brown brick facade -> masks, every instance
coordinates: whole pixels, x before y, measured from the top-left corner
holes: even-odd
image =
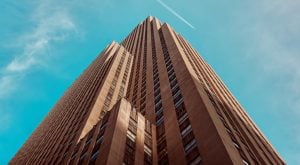
[[[145,21],[138,25],[120,44],[113,42],[108,46],[104,50],[65,93],[29,138],[11,161],[10,164],[135,164],[157,164],[161,165],[186,164],[207,164],[211,165],[226,164],[286,164],[281,158],[247,114],[222,81],[213,70],[182,36],[178,34],[167,24],[149,16]]]

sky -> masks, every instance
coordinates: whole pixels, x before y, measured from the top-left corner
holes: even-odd
[[[182,34],[214,69],[279,153],[288,164],[300,164],[300,90],[299,86],[300,78],[300,1],[294,0],[253,0],[249,1],[231,0],[100,0],[53,0],[33,1],[1,0],[0,5],[0,151],[0,164],[6,164],[18,150],[65,91],[107,44],[114,40],[118,42],[122,41],[136,25],[150,15],[170,24],[178,33]]]

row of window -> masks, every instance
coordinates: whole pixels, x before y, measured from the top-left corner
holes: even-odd
[[[138,28],[135,28],[133,32],[132,31],[133,35],[131,35],[132,38],[130,40],[129,46],[132,46],[128,49],[126,49],[130,51],[128,52],[132,52],[132,51],[134,44],[134,40],[136,37]],[[133,76],[133,69],[131,69],[130,77],[129,79],[128,88],[127,92],[126,97],[129,98],[130,92],[131,91],[131,87]],[[134,59],[133,61],[132,68],[136,67],[135,66]]]
[[[235,136],[232,131],[232,130],[225,119],[223,114],[222,114],[221,110],[213,97],[213,93],[212,95],[208,90],[209,89],[204,88],[208,96],[216,111],[219,116],[219,118],[222,122],[235,147],[238,151],[242,159],[242,163],[246,165],[250,164],[249,163],[244,151],[242,149],[240,144]],[[247,150],[253,161],[257,164],[258,164],[256,159],[252,152],[250,150],[243,137],[242,137],[237,129],[233,123],[233,122],[226,112],[224,111],[223,111],[230,124],[234,130],[236,134],[239,138],[243,145]],[[222,103],[219,103],[220,106],[222,106]],[[223,108],[225,108],[224,106]]]
[[[159,34],[163,51],[164,60],[168,75],[168,77],[172,94],[176,113],[181,133],[182,141],[184,148],[186,156],[187,163],[190,164],[200,164],[201,160],[201,158],[198,150],[197,143],[192,130],[185,107],[183,100],[183,98],[177,81],[175,72],[170,57],[163,35],[161,30],[160,29]]]
[[[205,83],[210,90],[212,88],[209,80],[208,81],[209,76],[214,82],[214,80],[211,76],[211,74],[207,74],[208,71],[209,73],[209,67],[205,67],[206,64],[202,61],[204,60],[199,60],[199,58],[197,58],[196,51],[180,36],[176,36],[183,49],[184,49],[191,64],[192,64],[193,68],[195,71],[199,80],[201,80],[201,83],[203,84]],[[202,80],[200,77],[200,75],[201,74],[204,81],[203,83]],[[198,73],[200,72],[200,74]],[[196,66],[193,66],[194,65]]]
[[[88,111],[86,109],[83,114],[82,111],[78,111],[70,118],[74,120],[68,120],[68,125],[72,125],[70,130],[69,128],[68,131],[64,133],[63,138],[64,136],[62,144],[66,147],[57,147],[55,151],[48,149],[53,147],[54,144],[60,143],[61,142],[56,142],[50,145],[46,146],[49,147],[43,150],[47,151],[52,151],[52,153],[65,153],[62,157],[62,159],[56,154],[52,160],[52,163],[60,163],[57,161],[62,161],[67,154],[68,150],[70,149],[71,145],[77,136],[79,130],[81,126],[82,125],[80,123],[84,120],[86,115]],[[103,65],[104,60],[101,61],[99,65],[93,66],[93,70],[97,70],[93,72],[89,72],[89,75],[93,75],[88,77],[90,78],[88,79],[80,78],[75,82],[79,83],[89,81],[87,82],[92,82],[96,76],[97,80],[99,80],[95,83],[97,83],[101,82],[111,63],[113,58],[111,58]],[[82,85],[84,86],[80,86],[80,89],[77,88],[76,90],[80,90],[79,95],[73,97],[77,97],[74,99],[69,99],[68,101],[79,103],[84,99],[84,94],[85,96],[86,92],[93,93],[91,92],[95,91],[90,89],[88,90],[85,89],[90,87],[86,85]],[[51,153],[49,152],[44,152],[44,154],[40,157],[47,157]],[[78,105],[73,103],[69,103],[73,105],[69,108],[76,110],[76,108],[71,108]],[[84,107],[91,102],[85,101],[83,105],[82,106]],[[70,93],[71,95],[69,98],[72,98],[72,94],[74,95],[74,93]],[[84,84],[88,84],[89,83],[82,83]],[[91,95],[93,94],[89,94],[89,96]],[[59,149],[59,151],[56,150]],[[63,132],[65,131],[60,131]]]
[[[136,26],[132,32],[129,36],[130,37],[126,37],[126,43],[125,43],[121,45],[125,45],[125,46],[129,52],[133,52],[132,51],[134,44],[134,43],[138,29],[139,26]]]
[[[145,125],[144,136],[145,134],[144,139],[144,164],[147,165],[152,165],[152,132],[151,123],[147,120],[145,120]]]
[[[129,124],[127,132],[126,143],[125,147],[125,151],[123,160],[123,164],[126,165],[134,165],[135,155],[136,142],[137,126],[137,112],[134,110],[136,109],[132,109],[130,113]]]
[[[57,133],[55,137],[63,136],[64,137],[61,143],[63,147],[57,147],[55,151],[52,152],[55,153],[64,153],[63,155],[59,155],[55,154],[55,155],[52,159],[52,163],[61,163],[57,161],[63,161],[73,143],[74,142],[79,129],[80,129],[81,125],[80,123],[84,120],[87,113],[86,109],[83,114],[82,111],[78,111],[72,116],[72,120],[68,120],[68,125],[70,125],[70,129],[68,129],[65,133],[64,131],[64,135],[58,134]],[[101,82],[110,65],[112,61],[112,58],[110,58],[109,61],[102,65],[104,63],[100,63],[95,70],[99,70],[100,72],[99,76],[97,76],[99,80],[98,82]],[[78,103],[82,102],[83,99],[86,91],[87,86],[89,85],[85,85],[84,87],[83,85],[81,92],[77,92],[80,93],[77,95],[75,99],[69,99],[68,101],[76,102]],[[52,151],[51,148],[55,148],[53,146],[58,143],[56,142],[49,145],[48,145],[46,149],[43,150],[46,151]],[[49,155],[50,155],[50,152],[44,152],[41,157],[41,161],[42,160]],[[90,76],[90,77],[87,81],[86,79],[84,84],[90,84],[85,82],[89,81],[90,83],[94,78],[94,76]],[[71,105],[70,109],[76,110],[76,108],[72,108],[78,104],[70,103]],[[65,124],[62,124],[60,128],[56,128],[57,131],[61,128],[65,128]],[[92,93],[92,89],[87,92]],[[78,81],[83,81],[83,79],[79,79]],[[103,69],[99,68],[103,67]],[[87,102],[84,103],[87,104]],[[52,158],[47,158],[50,159]]]
[[[107,126],[108,121],[110,114],[110,112],[107,112],[99,124],[94,126],[94,127],[86,136],[85,140],[81,140],[77,145],[73,151],[69,164],[83,164],[84,161],[87,157],[90,158],[89,159],[89,163],[90,165],[94,165],[97,158],[99,154],[100,147],[103,141],[104,134]],[[88,151],[90,145],[93,144],[93,140],[94,135],[96,135],[95,143],[94,145],[90,156],[88,157]],[[80,147],[81,147],[82,143],[85,143],[82,150],[79,155],[78,155],[79,151]],[[79,158],[78,163],[75,162],[77,155],[80,157]],[[95,134],[95,130],[97,130],[97,127],[100,127],[98,132]]]
[[[132,57],[133,56],[129,55],[125,70],[122,80],[122,81],[119,92],[117,100],[121,99],[124,95],[124,90],[126,83],[126,82],[128,75],[130,64]]]
[[[146,71],[147,65],[147,29],[148,31],[147,27],[147,23],[146,26],[145,34],[144,47],[144,53],[143,60],[142,77],[141,94],[141,98],[142,98],[140,102],[140,110],[141,114],[145,115],[145,110],[146,104],[145,99],[146,101],[146,73],[147,69]]]
[[[140,35],[141,35],[142,38],[141,39],[139,42],[139,52],[137,54],[138,57],[137,62],[136,71],[135,75],[136,75],[135,79],[135,83],[133,93],[133,98],[132,102],[135,107],[137,106],[137,94],[139,78],[140,66],[141,58],[142,54],[141,50],[144,36],[144,23],[142,26],[142,30]]]
[[[129,98],[130,94],[131,90],[132,92],[131,87],[132,83],[134,74],[133,75],[134,69],[131,70],[131,75],[129,84],[127,94],[127,98]],[[136,57],[133,59],[139,60],[137,59],[136,58],[138,56],[137,49],[138,51],[138,47],[137,45],[139,42],[140,42],[140,38],[138,37],[137,36],[137,43],[136,46],[135,46],[135,50],[134,53],[135,51],[134,57]],[[141,28],[139,28],[137,34],[137,35],[138,36],[139,36],[141,32]],[[136,62],[133,62],[135,66],[132,68],[136,68],[136,66],[138,61],[134,61]],[[132,102],[133,104],[133,100],[134,100],[132,97]],[[134,87],[134,91],[136,88],[137,87]],[[132,46],[135,45],[134,43],[133,45],[132,43]],[[133,92],[133,94],[135,93],[137,92]],[[136,37],[135,35],[134,39]],[[135,102],[134,106],[136,104]],[[133,47],[132,48],[133,50]],[[136,86],[136,83],[135,84]]]
[[[185,41],[184,43],[178,35],[176,35],[176,37],[179,42],[179,44],[180,44],[190,63],[197,76],[200,81],[201,82],[203,83],[199,72],[201,72],[202,75],[204,75],[199,68],[201,67],[199,65],[198,68],[194,65],[198,64],[195,62],[195,59],[191,59],[192,56],[193,58],[192,53],[187,47],[186,48]]]
[[[160,86],[158,69],[157,58],[155,42],[154,35],[154,27],[152,22],[151,24],[151,38],[152,52],[153,76],[154,96],[154,100],[156,119],[156,126],[157,132],[156,136],[157,142],[158,164],[160,165],[164,165],[168,164],[168,159],[167,146],[165,137],[164,124],[163,120],[164,120],[163,110],[161,97]]]
[[[76,136],[78,133],[78,132],[82,125],[79,123],[82,123],[85,118],[87,111],[82,112],[84,113],[78,114],[80,115],[76,121],[73,127],[71,128],[74,128],[69,130],[66,132],[70,132],[69,136],[64,136],[62,143],[61,143],[63,147],[60,147],[55,150],[59,150],[55,153],[63,153],[65,154],[57,155],[57,154],[54,156],[53,163],[59,163],[64,160],[67,154],[68,154],[68,150],[69,150],[73,142],[74,141],[75,141]]]
[[[84,117],[87,113],[87,111],[84,111],[84,113],[80,115],[79,119],[76,120],[76,126],[75,123],[72,131],[72,129],[69,131],[74,133],[70,133],[69,136],[64,136],[63,141],[62,143],[64,147],[59,147],[59,149],[57,153],[65,153],[61,155],[57,155],[53,162],[56,163],[60,163],[58,162],[59,160],[62,161],[64,159],[68,152],[68,151],[73,143],[73,142],[75,139],[76,135],[77,135],[79,130],[81,126],[80,123],[82,123],[84,119]],[[70,140],[70,142],[67,141]],[[67,138],[70,137],[72,138]],[[68,130],[67,132],[69,132]]]
[[[132,51],[134,44],[134,43],[136,36],[138,28],[138,26],[133,30],[132,34],[133,33],[132,37],[131,37],[129,45],[131,47],[128,48],[129,52],[133,52]]]
[[[124,50],[121,57],[120,61],[117,68],[111,85],[110,84],[110,88],[104,102],[103,109],[102,107],[101,115],[104,115],[104,113],[108,111],[109,109],[109,108],[111,101],[112,98],[115,90],[118,79],[119,76],[123,65],[126,53],[126,50]],[[103,116],[100,116],[100,117],[101,118]]]

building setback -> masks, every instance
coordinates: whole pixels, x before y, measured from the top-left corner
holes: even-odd
[[[162,165],[171,164],[209,164],[213,165],[222,164],[226,165],[235,164],[286,164],[282,159],[213,70],[187,41],[167,24],[160,21],[150,16],[136,27],[120,44],[113,42],[108,46],[104,50],[81,75],[64,94],[10,162],[10,164],[128,164],[157,164]]]

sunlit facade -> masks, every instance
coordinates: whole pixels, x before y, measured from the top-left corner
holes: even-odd
[[[145,21],[139,24],[120,44],[113,42],[105,48],[93,62],[65,93],[11,161],[11,164],[135,164],[157,164],[161,165],[186,164],[238,164],[285,164],[281,158],[213,70],[182,36],[176,33],[169,25],[149,16]]]

